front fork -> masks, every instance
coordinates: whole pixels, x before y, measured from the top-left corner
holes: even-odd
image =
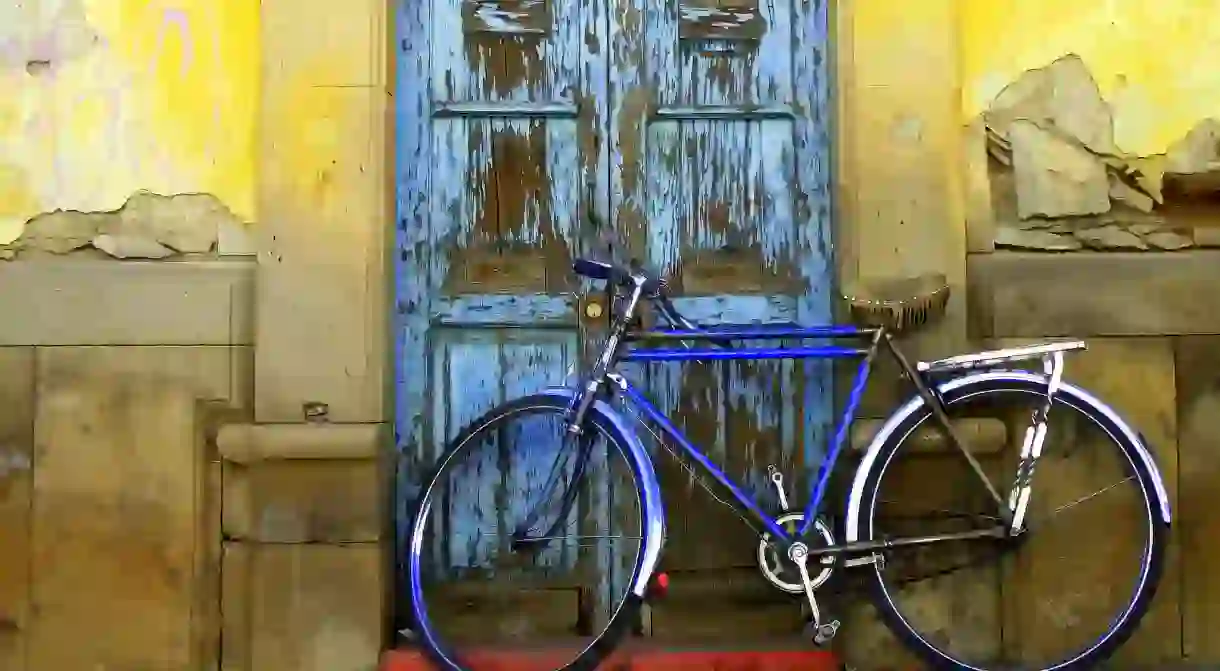
[[[643,294],[644,278],[638,277],[628,303],[621,316],[614,318],[611,332],[591,373],[566,411],[564,440],[572,442],[577,452],[571,483],[566,489],[557,515],[550,528],[542,536],[541,540],[553,537],[559,526],[567,519],[577,497],[578,485],[582,481],[592,450],[592,436],[585,433],[585,418],[593,404],[600,396],[607,380],[614,376],[610,373],[622,343],[627,324],[635,313]],[[524,523],[515,530],[514,545],[523,549],[530,540],[527,534],[540,520],[542,512],[541,506],[528,512]],[[545,494],[558,485],[564,476],[558,460],[553,468],[549,482],[544,489]],[[556,459],[563,457],[562,452]]]
[[[601,353],[586,382],[569,409],[567,420],[567,431],[569,435],[576,436],[582,434],[585,415],[600,394],[617,357],[626,331],[626,325],[631,321],[643,295],[644,277],[636,277],[635,285],[627,305],[620,316],[612,316],[612,328]]]
[[[1043,359],[1044,370],[1048,378],[1046,393],[1040,406],[1032,412],[1031,424],[1025,431],[1015,480],[1009,495],[1008,508],[1012,516],[1009,532],[1010,537],[1019,535],[1025,530],[1024,523],[1032,489],[1032,483],[1036,462],[1040,458],[1046,437],[1048,425],[1048,415],[1061,385],[1064,366],[1064,354],[1061,350],[1047,354]]]

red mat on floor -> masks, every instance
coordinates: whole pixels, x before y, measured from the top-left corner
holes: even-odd
[[[717,671],[839,671],[841,667],[833,653],[818,650],[700,651],[668,649],[635,648],[619,651],[600,668],[610,671],[692,671],[696,670]],[[572,660],[571,653],[550,652],[556,662],[551,666],[546,665],[548,654],[546,650],[525,651],[496,651],[472,655],[471,663],[480,671],[537,671]],[[416,651],[400,650],[387,653],[383,660],[382,671],[432,671],[432,667],[423,654]]]

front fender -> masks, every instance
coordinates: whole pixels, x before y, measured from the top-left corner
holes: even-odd
[[[635,577],[631,586],[632,593],[643,598],[659,560],[665,537],[665,512],[659,484],[650,455],[637,434],[620,413],[604,400],[597,400],[590,406],[590,412],[603,421],[615,440],[623,446],[639,487],[644,527],[644,546],[642,552],[641,570]],[[578,390],[568,387],[547,387],[540,394],[570,403],[577,399]]]
[[[1085,390],[1067,383],[1062,383],[1055,398],[1094,416],[1098,423],[1114,440],[1130,447],[1139,457],[1150,473],[1164,524],[1172,520],[1168,494],[1160,470],[1140,434],[1136,431],[1110,407]],[[917,396],[907,402],[890,416],[872,440],[857,469],[848,498],[845,525],[845,543],[859,541],[860,512],[865,485],[882,449],[891,439],[895,431],[924,406],[923,399]],[[971,388],[1001,382],[1047,384],[1046,375],[1025,371],[1011,370],[973,373],[947,381],[937,387],[941,394],[967,391]]]

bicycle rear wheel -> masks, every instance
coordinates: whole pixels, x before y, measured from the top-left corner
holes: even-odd
[[[609,654],[637,620],[640,601],[630,590],[641,572],[648,526],[644,522],[639,470],[629,456],[627,442],[607,417],[594,409],[588,414],[581,438],[566,433],[567,397],[540,393],[496,407],[464,429],[441,458],[433,476],[426,481],[410,531],[406,565],[414,633],[438,668],[456,671],[496,668],[494,658],[508,648],[514,656],[514,668],[592,670]]]
[[[941,542],[910,548],[894,548],[866,574],[881,619],[907,649],[936,669],[981,669],[1073,670],[1091,668],[1111,657],[1133,634],[1152,601],[1162,573],[1169,525],[1159,478],[1130,437],[1115,425],[1115,417],[1070,387],[1058,396],[1049,414],[1049,432],[1034,476],[1025,532],[1015,538]],[[922,429],[932,429],[932,413],[925,404],[893,426],[865,477],[857,518],[860,541],[969,531],[997,526],[994,502],[960,455],[917,446]],[[992,420],[1007,427],[993,446],[968,443],[1002,496],[1007,496],[1016,472],[1017,453],[1034,404],[1044,401],[1045,385],[1033,378],[999,377],[954,387],[942,394],[951,419]]]

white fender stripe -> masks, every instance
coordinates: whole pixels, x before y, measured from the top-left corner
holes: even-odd
[[[1112,436],[1117,440],[1124,440],[1133,447],[1151,474],[1163,521],[1168,524],[1172,521],[1168,494],[1163,479],[1152,455],[1137,432],[1111,408],[1086,391],[1068,383],[1062,383],[1057,395],[1074,405],[1093,410],[1107,419],[1122,436]],[[922,398],[915,397],[892,414],[874,437],[857,469],[849,495],[845,523],[845,542],[859,542],[859,518],[865,484],[882,448],[899,426],[924,405]],[[968,375],[951,380],[937,387],[942,394],[972,385],[996,381],[1030,382],[1046,384],[1047,376],[1025,371],[1000,371]]]

